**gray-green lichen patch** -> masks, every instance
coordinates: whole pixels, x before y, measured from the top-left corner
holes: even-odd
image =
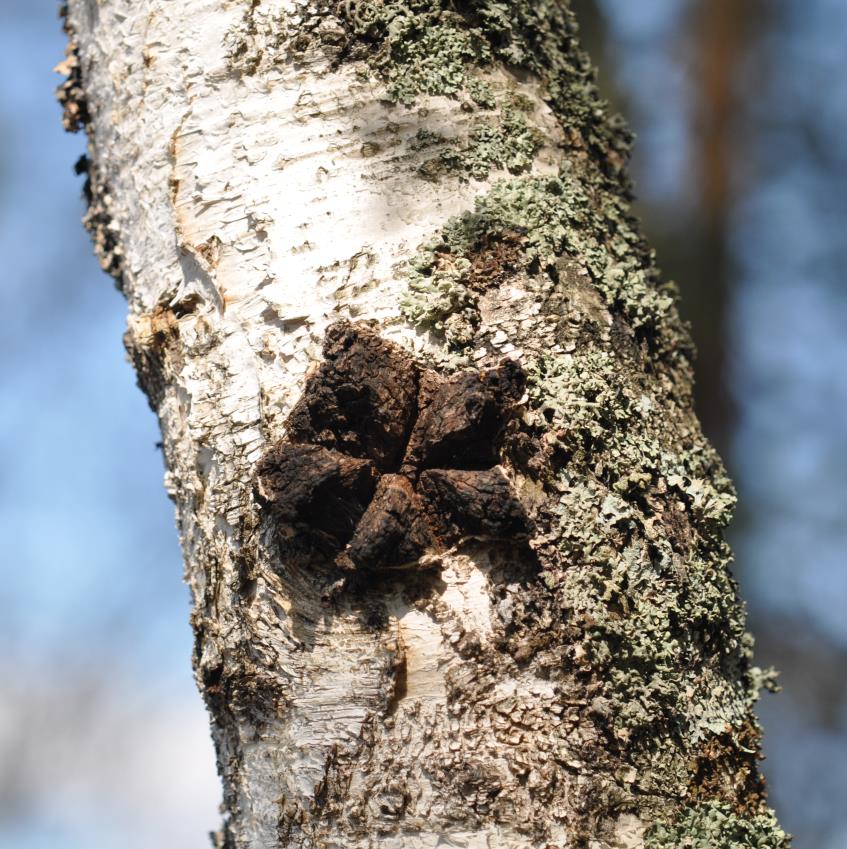
[[[529,124],[524,113],[514,106],[506,105],[497,116],[481,115],[481,119],[473,124],[466,141],[442,136],[425,129],[419,130],[410,147],[415,151],[426,151],[426,159],[418,167],[418,173],[428,179],[437,179],[446,174],[456,174],[462,179],[485,180],[493,170],[507,171],[513,174],[520,174],[530,170],[537,154],[544,144],[543,134]]]
[[[584,683],[588,698],[580,721],[591,725],[601,741],[592,755],[598,767],[586,816],[610,816],[613,810],[634,810],[649,823],[692,799],[705,799],[757,814],[765,795],[757,765],[758,731],[751,709],[767,676],[751,665],[752,648],[723,536],[736,499],[720,460],[703,437],[692,411],[688,337],[678,318],[671,288],[665,286],[624,202],[597,171],[584,163],[557,176],[503,180],[477,200],[474,210],[450,221],[411,263],[406,309],[409,320],[442,334],[465,360],[492,362],[504,353],[519,353],[529,376],[524,432],[515,433],[506,453],[519,478],[537,530],[533,545],[541,566],[538,582],[506,596],[503,603],[516,612],[503,632],[504,652],[537,677],[567,685],[574,675]]]
[[[449,14],[398,15],[385,19],[387,54],[391,57],[384,67],[388,83],[388,94],[395,100],[408,106],[420,95],[438,95],[455,96],[464,91],[484,102],[490,102],[490,95],[476,86],[469,89],[468,68],[490,63],[493,58],[488,44],[475,33],[453,23]]]
[[[502,168],[516,174],[526,170],[538,147],[530,132],[510,110],[514,98],[498,93],[485,76],[495,67],[506,70],[514,79],[531,79],[555,114],[569,148],[583,156],[588,151],[623,191],[626,179],[623,167],[628,152],[629,136],[619,123],[608,120],[597,90],[591,64],[576,44],[576,22],[566,3],[555,0],[505,2],[485,0],[457,3],[446,0],[322,0],[296,3],[294,10],[282,15],[253,0],[244,4],[243,19],[227,33],[226,44],[231,70],[240,76],[250,76],[281,62],[309,64],[317,55],[329,60],[329,66],[354,65],[363,74],[378,78],[386,85],[386,99],[411,108],[423,97],[442,96],[459,100],[463,108],[492,114],[463,151],[442,169],[429,162],[423,175],[431,179],[455,171],[482,180],[492,169]]]
[[[496,239],[521,237],[522,264],[550,270],[561,256],[572,257],[584,265],[609,306],[623,313],[634,329],[668,352],[685,352],[685,335],[678,326],[673,288],[663,282],[623,199],[600,180],[592,187],[583,176],[565,168],[558,176],[521,178],[499,181],[476,202],[475,210],[448,222],[441,234],[425,245],[410,264],[410,293],[403,306],[408,318],[415,324],[432,327],[444,333],[452,344],[463,345],[479,319],[476,309],[479,294],[468,278],[479,247]]]
[[[559,620],[579,624],[580,634],[572,648],[572,662],[596,680],[590,712],[640,772],[635,784],[641,792],[687,794],[693,749],[726,732],[743,752],[740,738],[759,684],[750,667],[750,644],[734,582],[727,568],[731,554],[719,535],[730,517],[735,495],[714,452],[690,424],[672,391],[665,395],[636,367],[637,361],[607,345],[583,344],[577,351],[557,357],[537,354],[529,373],[529,410],[526,420],[534,433],[546,432],[547,462],[536,456],[533,472],[548,494],[535,516],[540,532],[536,548],[545,567],[540,576]]]
[[[779,826],[773,813],[768,810],[753,816],[738,816],[728,806],[716,803],[709,803],[684,809],[678,819],[671,825],[658,825],[646,832],[645,849],[783,849],[789,844],[789,838]]]
[[[475,77],[474,70],[497,60],[505,66],[534,75],[543,84],[547,99],[564,125],[580,133],[584,145],[601,151],[612,171],[619,171],[628,146],[628,135],[606,119],[603,104],[597,93],[592,65],[576,45],[577,22],[567,4],[553,0],[475,0],[457,4],[443,0],[364,0],[324,4],[325,10],[347,30],[349,40],[341,55],[364,58],[373,71],[386,79],[391,96],[407,105],[424,93],[466,97],[483,108],[493,108],[490,99]]]

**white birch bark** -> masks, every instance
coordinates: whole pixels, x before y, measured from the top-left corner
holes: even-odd
[[[625,217],[625,186],[617,176],[596,190],[599,149],[607,169],[619,173],[621,153],[605,139],[589,144],[551,91],[552,78],[499,56],[461,62],[472,70],[456,90],[423,83],[410,99],[396,92],[417,70],[401,65],[398,78],[372,61],[380,43],[363,41],[362,19],[383,14],[391,4],[312,4],[296,0],[71,0],[66,110],[76,110],[90,137],[91,227],[103,264],[117,275],[129,305],[127,344],[160,423],[194,608],[196,675],[210,710],[225,798],[220,847],[430,847],[657,847],[673,829],[747,828],[771,835],[747,752],[759,747],[750,709],[756,685],[718,530],[732,495],[691,414],[689,371],[671,302],[650,276],[604,255],[600,276],[580,249],[611,250],[605,235],[587,232],[565,249],[569,229],[539,265],[514,263],[474,301],[470,330],[458,310],[424,326],[411,260],[445,225],[506,185],[547,186],[531,177],[571,180],[593,200],[614,194]],[[361,595],[342,587],[328,604],[317,576],[288,562],[256,493],[256,465],[286,430],[285,422],[319,362],[326,329],[341,318],[366,323],[437,371],[494,368],[505,356],[518,360],[532,377],[522,416],[550,469],[544,481],[503,457],[505,473],[536,523],[531,572],[509,546],[479,540],[456,545],[420,575],[384,575]],[[515,165],[483,149],[480,130],[516,102],[535,139],[528,160]],[[562,436],[574,422],[599,445],[587,460]],[[571,95],[598,126],[608,126],[589,88]],[[538,223],[501,228],[527,253]],[[446,138],[459,147],[461,161],[433,155]],[[471,26],[447,10],[441,34]],[[483,88],[490,105],[474,105],[466,94]],[[683,649],[676,629],[703,635]],[[673,606],[651,588],[653,580],[673,595]],[[442,41],[422,48],[439,61]],[[569,461],[554,457],[559,442]]]

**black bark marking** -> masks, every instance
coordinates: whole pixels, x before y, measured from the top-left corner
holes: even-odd
[[[325,361],[307,383],[303,396],[294,409],[286,425],[288,441],[299,444],[309,443],[339,450],[356,457],[368,457],[384,472],[396,467],[402,455],[417,413],[417,396],[420,370],[412,358],[398,347],[386,342],[373,332],[347,322],[338,322],[328,328],[323,350]]]
[[[439,536],[447,542],[456,542],[464,536],[499,539],[515,539],[526,535],[527,519],[524,509],[514,494],[509,480],[499,467],[483,471],[473,471],[436,469],[423,472],[420,479],[420,489],[431,507],[433,520],[440,523]]]
[[[528,519],[503,469],[498,466],[503,431],[522,398],[526,377],[518,364],[506,359],[499,368],[482,372],[467,370],[445,377],[421,367],[407,352],[385,340],[365,325],[339,322],[329,327],[324,346],[325,360],[308,382],[287,423],[287,435],[261,459],[257,470],[260,496],[277,521],[280,542],[288,554],[311,553],[311,559],[334,557],[336,565],[347,571],[377,572],[420,566],[424,555],[437,554],[469,537],[515,541],[527,538]]]
[[[336,562],[343,568],[362,568],[374,571],[413,565],[424,555],[438,546],[431,530],[424,503],[409,479],[402,475],[384,475],[380,480],[375,496],[360,522],[351,541],[344,552],[339,555]]]
[[[350,538],[373,495],[377,482],[377,471],[369,460],[353,458],[319,446],[279,443],[262,459],[258,470],[265,498],[279,521],[300,530],[309,530],[329,542],[343,547]]]
[[[506,359],[499,369],[486,372],[464,371],[445,379],[430,374],[421,382],[420,405],[421,409],[410,438],[404,465],[413,468],[451,467],[460,468],[486,468],[498,463],[497,439],[508,415],[524,393],[525,375],[516,362]]]

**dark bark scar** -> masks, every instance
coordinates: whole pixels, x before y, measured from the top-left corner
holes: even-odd
[[[287,421],[285,437],[272,446],[257,464],[259,502],[272,514],[282,551],[310,559],[332,559],[341,570],[373,573],[427,565],[427,556],[440,554],[467,538],[513,541],[527,538],[530,522],[499,460],[500,441],[506,424],[517,413],[527,382],[521,366],[508,358],[495,369],[441,375],[420,365],[414,357],[364,324],[341,321],[328,327],[323,348],[324,360],[307,382],[302,396]]]

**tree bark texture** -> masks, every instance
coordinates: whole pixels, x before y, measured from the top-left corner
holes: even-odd
[[[690,345],[673,300],[628,209],[627,132],[603,111],[567,5],[555,0],[347,0],[71,0],[67,14],[70,47],[60,94],[69,128],[84,127],[89,137],[87,222],[100,258],[129,300],[127,348],[162,428],[168,490],[175,501],[193,607],[196,676],[210,713],[225,797],[217,847],[433,849],[437,847],[783,847],[787,842],[766,805],[758,768],[759,730],[751,708],[768,676],[754,667],[723,533],[734,503],[732,487],[692,412]]]

